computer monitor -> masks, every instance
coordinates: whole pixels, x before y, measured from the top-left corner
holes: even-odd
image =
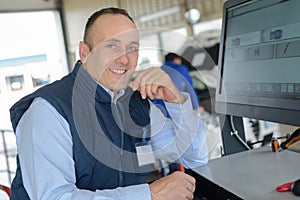
[[[219,65],[220,74],[216,94],[216,99],[215,106],[216,112],[228,115],[238,116],[269,121],[297,126],[300,126],[300,16],[299,12],[300,8],[300,0],[230,0],[224,3],[222,31],[219,58]]]

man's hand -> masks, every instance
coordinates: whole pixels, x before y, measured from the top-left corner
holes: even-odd
[[[184,98],[175,85],[169,76],[169,75],[164,72],[161,68],[157,67],[153,67],[143,71],[139,72],[134,81],[129,84],[130,87],[135,91],[135,90],[139,90],[143,99],[146,99],[147,95],[152,101],[154,98],[159,99],[161,99],[168,102],[184,104]]]
[[[151,184],[150,183],[151,196],[152,200],[192,200],[193,198],[193,194],[195,190],[195,179],[189,175],[179,171],[172,173],[172,174],[159,179]]]

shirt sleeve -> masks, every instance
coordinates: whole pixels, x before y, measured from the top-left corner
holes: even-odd
[[[49,102],[41,98],[36,98],[21,119],[16,129],[16,135],[19,158],[22,171],[22,177],[24,186],[31,200],[49,200],[53,199],[74,200],[89,199],[93,200],[126,199],[140,199],[151,200],[150,188],[148,184],[142,184],[108,190],[103,190],[91,191],[78,189],[75,184],[76,180],[72,147],[72,138],[68,124],[65,119],[61,116]]]
[[[185,100],[184,105],[165,102],[166,107],[172,119],[166,118],[156,106],[151,103],[150,111],[151,123],[151,136],[152,134],[151,142],[155,157],[158,159],[162,159],[171,162],[177,162],[183,164],[187,168],[194,168],[206,164],[208,161],[208,156],[206,138],[206,132],[205,127],[201,119],[195,111],[193,110],[190,97],[187,93],[183,93]]]

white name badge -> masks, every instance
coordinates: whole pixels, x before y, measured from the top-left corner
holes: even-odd
[[[140,146],[136,146],[136,150],[137,154],[138,164],[140,167],[144,165],[151,164],[155,163],[155,160],[151,145],[142,145]]]

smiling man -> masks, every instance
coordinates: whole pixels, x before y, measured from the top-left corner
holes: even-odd
[[[137,65],[139,44],[139,36],[138,31],[134,23],[126,16],[122,15],[107,14],[97,18],[90,18],[91,26],[87,26],[85,32],[84,41],[80,43],[79,50],[81,59],[84,67],[94,79],[107,88],[115,92],[120,89],[122,89],[127,85],[126,81],[131,77]],[[121,88],[115,88],[117,84]],[[118,82],[122,79],[121,83]]]
[[[181,171],[162,178],[150,184],[147,183],[147,177],[152,168],[154,159],[162,159],[183,164],[187,168],[193,168],[207,163],[206,135],[202,122],[193,111],[189,95],[179,92],[169,76],[158,67],[150,68],[139,73],[133,82],[129,82],[137,65],[139,46],[139,35],[138,30],[131,18],[125,10],[117,8],[106,8],[96,12],[89,18],[85,28],[84,39],[79,45],[80,60],[76,63],[72,72],[60,80],[48,85],[21,99],[11,109],[11,118],[13,127],[16,134],[18,150],[17,165],[17,171],[11,189],[11,199],[48,199],[150,199],[157,200],[164,199],[169,200],[193,199],[193,193],[195,189],[195,179]],[[173,120],[166,118],[152,103],[150,99],[163,99]]]

